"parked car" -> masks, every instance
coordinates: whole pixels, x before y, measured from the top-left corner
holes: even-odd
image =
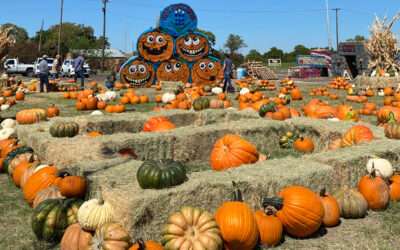
[[[28,64],[20,63],[18,59],[19,58],[13,59],[6,59],[4,63],[4,68],[6,69],[6,73],[10,75],[13,74],[22,74],[22,75],[31,77],[34,76],[34,64]]]
[[[36,62],[35,63],[35,76],[38,76],[39,74],[39,63],[44,59],[42,58],[37,58]],[[52,66],[55,59],[53,58],[48,58],[47,60],[49,72],[52,70]]]
[[[66,77],[64,76],[72,77],[75,75],[74,66],[73,67],[74,60],[73,60],[67,59],[69,60],[64,60],[61,70],[61,77]],[[86,63],[84,63],[83,68],[85,76],[85,77],[89,77],[91,72],[90,69],[89,65]]]

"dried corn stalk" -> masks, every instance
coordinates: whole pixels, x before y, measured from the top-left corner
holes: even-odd
[[[14,42],[15,38],[14,37],[10,35],[10,36],[8,35],[11,29],[12,28],[5,29],[0,26],[0,72],[2,72],[3,66],[3,62],[6,58],[10,47]]]
[[[366,52],[370,55],[369,66],[370,69],[377,69],[394,70],[400,73],[400,65],[398,61],[399,54],[398,37],[393,34],[390,28],[397,19],[400,18],[400,13],[398,13],[393,19],[390,23],[386,23],[387,18],[386,14],[382,21],[376,15],[376,19],[371,28],[369,28],[371,34],[370,38],[366,44]]]

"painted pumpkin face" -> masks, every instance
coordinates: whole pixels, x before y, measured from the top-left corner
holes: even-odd
[[[170,60],[162,62],[158,68],[157,71],[157,80],[158,82],[163,81],[173,81],[177,82],[180,81],[184,83],[188,83],[190,76],[190,70],[188,65],[182,60],[174,59],[170,59]]]
[[[156,63],[165,60],[169,59],[172,55],[174,51],[174,43],[173,38],[169,35],[155,30],[144,33],[140,36],[138,42],[138,51],[140,56],[149,61]]]
[[[136,58],[131,61],[129,61],[125,64],[121,70],[120,79],[121,83],[126,84],[130,84],[134,87],[147,87],[151,86],[154,81],[155,77],[155,68],[150,64],[146,62],[141,59]]]
[[[192,82],[198,85],[208,86],[220,81],[223,77],[223,66],[221,62],[217,59],[212,57],[208,57],[199,60],[194,63],[191,70]]]
[[[196,32],[197,33],[193,33],[179,37],[176,42],[176,49],[178,56],[190,62],[200,59],[207,55],[209,51],[210,47],[209,43],[207,39],[203,34]]]

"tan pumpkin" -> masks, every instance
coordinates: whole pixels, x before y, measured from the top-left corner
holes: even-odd
[[[219,109],[224,107],[224,101],[219,99],[212,99],[210,102],[210,108],[213,109]]]
[[[96,230],[94,237],[89,240],[89,247],[86,248],[86,250],[107,250],[105,249],[114,250],[128,250],[130,245],[130,236],[122,226],[116,223],[112,222],[107,223],[103,224]]]
[[[48,199],[54,199],[61,198],[62,196],[59,190],[59,187],[57,186],[53,187],[51,187],[41,190],[35,197],[33,204],[33,208],[36,208],[39,204],[41,202]]]
[[[101,196],[100,199],[92,199],[83,203],[78,212],[78,221],[82,227],[86,230],[93,231],[97,230],[102,224],[107,223],[114,220],[115,216],[115,211],[112,205],[106,201],[104,201]]]
[[[199,249],[208,249],[213,250],[222,249],[223,243],[218,225],[212,214],[197,207],[183,207],[180,211],[173,214],[168,218],[167,224],[162,231],[162,244],[165,249],[178,249],[182,250]]]
[[[84,250],[89,246],[89,242],[92,237],[93,237],[91,233],[91,232],[85,230],[81,227],[79,223],[75,223],[68,227],[64,233],[64,234],[61,241],[61,250]]]
[[[38,161],[39,159],[37,155],[36,154],[28,153],[23,153],[25,154],[21,154],[17,157],[12,160],[8,166],[8,173],[12,176],[17,166],[21,164],[22,162],[29,161]]]

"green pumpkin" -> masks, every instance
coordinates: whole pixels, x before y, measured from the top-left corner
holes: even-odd
[[[175,88],[174,91],[173,91],[175,95],[177,95],[181,93],[184,93],[184,90],[182,86],[179,86]]]
[[[279,143],[281,148],[290,149],[288,148],[293,148],[293,145],[295,141],[299,138],[299,135],[295,133],[291,132],[287,132],[280,138]]]
[[[204,97],[199,97],[201,98],[198,98],[194,100],[192,105],[194,109],[194,110],[198,111],[209,108],[210,104],[210,100],[209,99]]]
[[[276,104],[273,102],[271,101],[267,103],[262,105],[261,106],[259,109],[259,114],[261,117],[265,117],[265,114],[269,112],[275,112],[276,110]]]
[[[288,104],[291,102],[291,96],[287,94],[286,94],[282,97],[280,97],[280,98],[285,100],[287,105]]]
[[[28,153],[33,153],[33,149],[29,147],[25,146],[20,147],[16,148],[15,148],[9,152],[3,162],[3,171],[6,173],[8,173],[8,167],[12,160],[16,158],[21,154]]]
[[[50,134],[54,137],[72,137],[77,135],[79,130],[79,126],[77,123],[73,122],[68,122],[64,123],[55,123],[51,125],[50,130]]]
[[[38,206],[34,209],[32,217],[32,229],[37,238],[41,240],[59,242],[61,239],[67,227],[77,222],[77,217],[78,211],[83,202],[81,199],[75,198],[60,198],[56,199],[50,199],[42,201]]]
[[[178,185],[182,183],[187,179],[186,174],[186,168],[183,164],[178,161],[174,161],[171,159],[164,159],[160,160],[148,160],[143,163],[139,168],[137,172],[137,179],[141,187],[145,189],[149,188],[153,188],[160,189]]]
[[[249,88],[249,91],[252,93],[256,92],[260,90],[259,86],[253,85],[252,84]]]
[[[205,92],[211,92],[212,89],[211,86],[205,86],[204,89]]]

